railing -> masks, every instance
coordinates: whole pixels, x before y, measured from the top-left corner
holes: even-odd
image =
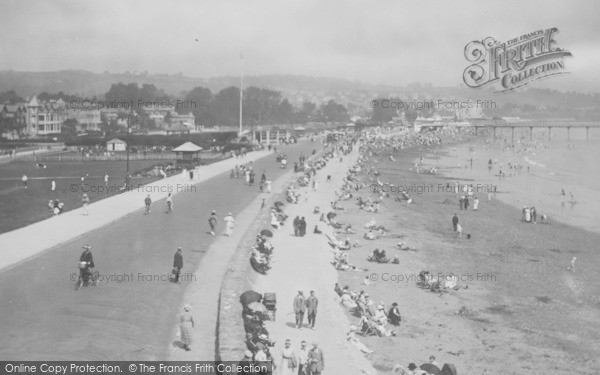
[[[18,159],[23,160],[37,162],[62,162],[83,162],[106,161],[127,161],[127,154],[103,155],[93,155],[87,156],[68,154],[69,155],[59,154],[54,155],[38,155],[34,156],[30,155]],[[173,153],[147,153],[146,155],[137,153],[129,155],[129,160],[132,161],[146,160],[167,161],[175,161],[177,156]],[[220,153],[207,153],[198,155],[200,159],[210,159],[225,158],[228,156],[225,156]]]

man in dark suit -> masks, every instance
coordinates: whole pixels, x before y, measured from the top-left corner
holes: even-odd
[[[179,278],[181,269],[183,268],[183,264],[182,249],[181,247],[178,247],[176,252],[174,256],[173,271],[175,275],[174,280],[175,283],[180,283]]]
[[[309,375],[320,375],[324,368],[324,355],[322,350],[318,346],[318,342],[313,342],[313,348],[309,351],[308,356],[308,367]]]
[[[314,291],[310,291],[310,295],[307,299],[306,302],[308,317],[308,323],[310,327],[314,330],[315,322],[317,313],[318,301],[317,297],[315,295]]]

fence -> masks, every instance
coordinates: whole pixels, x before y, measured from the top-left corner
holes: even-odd
[[[30,155],[19,157],[18,160],[38,162],[83,162],[106,161],[127,161],[127,154],[102,155],[96,155],[82,156],[81,154],[75,155],[70,152],[66,152],[62,154],[44,155]],[[129,160],[132,161],[146,160],[165,161],[175,161],[177,156],[173,153],[150,153],[144,154],[134,153],[129,155]],[[226,157],[220,153],[207,153],[199,155],[200,159],[221,159]]]

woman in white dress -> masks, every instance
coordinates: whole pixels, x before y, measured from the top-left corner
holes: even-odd
[[[282,350],[281,355],[281,362],[279,367],[280,369],[280,375],[296,375],[297,371],[298,360],[291,346],[291,340],[287,339]]]
[[[224,219],[224,220],[226,223],[226,235],[230,237],[232,234],[233,229],[235,224],[235,220],[230,212],[228,214]]]

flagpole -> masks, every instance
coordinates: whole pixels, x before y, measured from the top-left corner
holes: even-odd
[[[239,135],[241,138],[242,134],[242,116],[243,96],[243,54],[241,54],[240,71],[240,102],[239,123]]]

